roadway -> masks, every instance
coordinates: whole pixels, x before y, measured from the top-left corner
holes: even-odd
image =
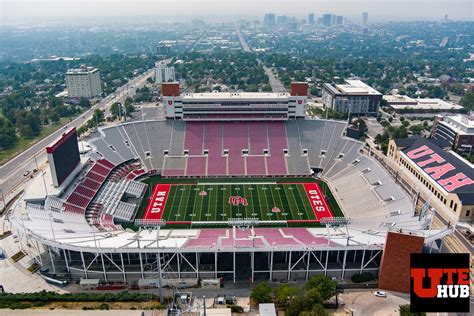
[[[269,83],[271,87],[273,92],[278,93],[285,93],[287,92],[285,87],[284,86],[274,75],[271,68],[266,67],[263,63],[258,57],[257,60],[258,64],[262,67],[265,72],[265,73],[269,79]],[[244,52],[253,52],[251,48],[246,41],[241,32],[239,25],[234,21],[234,26],[241,45]]]
[[[0,189],[7,202],[23,188],[29,178],[23,176],[25,171],[31,171],[35,169],[39,170],[46,166],[47,155],[44,148],[56,139],[67,129],[71,127],[79,127],[84,123],[91,118],[95,109],[101,109],[107,114],[111,105],[115,102],[123,101],[128,96],[135,94],[135,88],[143,85],[149,77],[153,75],[155,69],[151,69],[141,75],[132,79],[126,84],[116,90],[116,92],[108,96],[61,128],[36,143],[4,164],[0,168]],[[5,206],[1,201],[0,207]],[[0,194],[0,199],[3,197]]]
[[[285,93],[287,92],[286,89],[282,83],[277,79],[273,73],[272,69],[262,65],[263,68],[265,72],[269,79],[269,83],[271,87],[273,92],[278,93]]]

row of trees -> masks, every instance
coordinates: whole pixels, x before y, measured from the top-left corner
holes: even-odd
[[[184,79],[189,86],[193,88],[198,92],[211,90],[210,85],[225,85],[234,90],[252,91],[267,90],[271,89],[268,84],[269,80],[262,67],[259,65],[255,55],[251,53],[239,52],[232,53],[222,52],[216,52],[210,55],[193,52],[192,53],[182,54],[180,62],[174,65],[178,77]]]
[[[6,150],[15,147],[19,139],[31,139],[39,135],[43,127],[59,122],[61,118],[72,117],[91,107],[89,99],[82,98],[77,102],[66,103],[64,99],[54,96],[65,89],[65,73],[67,69],[77,67],[83,63],[96,66],[100,69],[104,92],[107,94],[111,93],[136,75],[154,66],[154,60],[150,57],[131,56],[115,54],[110,56],[88,56],[80,60],[69,61],[61,60],[53,62],[21,63],[1,62],[0,90],[5,90],[4,94],[0,99],[0,150]],[[150,99],[148,88],[144,88],[136,92],[140,100],[146,100]]]
[[[25,139],[31,139],[40,134],[42,127],[59,122],[62,117],[71,117],[90,107],[88,100],[81,101],[78,105],[72,104],[65,104],[63,99],[52,96],[45,100],[46,104],[42,107],[38,105],[31,106],[32,100],[28,99],[26,103],[23,107],[21,103],[16,102],[17,97],[23,100],[22,96],[18,97],[16,94],[12,94],[7,97],[0,100],[0,107],[3,111],[0,114],[0,150],[6,150],[14,147],[17,142],[20,138]]]
[[[273,289],[266,283],[260,283],[253,288],[250,296],[255,304],[274,302],[279,309],[284,309],[287,316],[313,316],[328,315],[323,307],[323,302],[333,297],[336,293],[336,282],[330,278],[321,275],[317,275],[310,278],[303,287],[299,287],[287,284],[283,284]]]

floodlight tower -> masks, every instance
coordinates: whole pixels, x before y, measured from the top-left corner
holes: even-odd
[[[328,245],[330,245],[331,237],[331,232],[330,228],[336,229],[340,227],[345,227],[346,229],[346,235],[347,239],[346,241],[346,245],[349,245],[349,238],[348,226],[351,222],[351,218],[339,217],[325,217],[320,219],[320,223],[325,224],[326,227],[328,232]]]
[[[255,236],[254,227],[260,225],[260,222],[258,218],[229,218],[228,221],[228,226],[232,227],[233,239],[234,243],[236,239],[235,236],[236,236],[235,231],[237,227],[243,231],[244,231],[249,228],[251,229],[251,233],[252,243],[253,247],[255,247]]]
[[[159,246],[159,242],[160,238],[159,237],[160,229],[166,225],[166,221],[161,219],[157,220],[149,219],[136,219],[134,223],[138,227],[137,234],[137,242],[139,247],[140,236],[143,228],[147,229],[151,233],[152,229],[156,229],[156,237],[157,249]],[[157,254],[157,265],[159,281],[159,288],[160,304],[164,303],[163,291],[162,280],[161,261],[161,257],[160,253],[158,248]]]

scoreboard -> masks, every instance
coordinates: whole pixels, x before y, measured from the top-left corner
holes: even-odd
[[[80,159],[78,143],[76,129],[73,127],[61,135],[62,136],[50,145],[46,147],[47,154],[52,176],[53,184],[56,187],[60,186],[76,167],[79,163]]]

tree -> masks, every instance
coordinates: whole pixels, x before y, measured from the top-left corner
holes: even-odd
[[[10,120],[0,115],[0,150],[5,150],[11,148],[16,144],[17,138],[14,127]]]
[[[81,97],[79,101],[79,106],[83,108],[90,108],[91,106],[90,100],[88,98],[82,97]]]
[[[288,284],[283,284],[274,289],[273,294],[274,292],[274,297],[278,305],[283,306],[281,307],[288,305],[289,302],[297,292],[296,288]]]
[[[400,305],[399,307],[399,310],[400,316],[424,316],[427,314],[423,312],[416,312],[418,313],[412,312],[410,310],[410,305],[408,304],[404,305]]]
[[[272,92],[272,89],[270,85],[268,84],[264,84],[266,85],[263,85],[262,91],[265,92]]]
[[[19,128],[20,135],[25,138],[31,138],[35,136],[35,135],[30,125],[25,124],[21,124]]]
[[[60,119],[60,115],[55,111],[53,111],[50,115],[49,117],[53,123],[55,123],[59,122]]]
[[[470,110],[474,110],[474,91],[470,91],[463,96],[460,102],[460,105],[464,107],[465,109]]]
[[[309,311],[304,311],[300,313],[300,316],[325,316],[329,314],[325,311],[325,310],[322,304],[315,304],[311,310]]]
[[[268,303],[272,301],[271,293],[271,289],[269,285],[266,283],[260,283],[253,287],[250,296],[256,305],[257,304],[264,303]]]
[[[310,88],[310,91],[309,91],[311,95],[316,96],[318,95],[319,89],[314,85],[313,84]]]
[[[15,145],[15,138],[7,134],[4,134],[0,133],[0,150],[5,150],[11,148]]]
[[[117,117],[121,117],[122,113],[123,115],[123,110],[122,106],[119,102],[115,102],[111,105],[110,112],[111,114]]]
[[[79,136],[83,134],[87,131],[88,128],[84,125],[80,126],[77,130],[77,133]]]
[[[91,120],[93,125],[102,123],[104,120],[104,112],[102,110],[98,109],[96,109],[93,114],[93,116]]]
[[[316,289],[320,293],[323,300],[326,300],[330,298],[336,294],[336,282],[330,278],[323,275],[318,275],[311,277],[307,282],[305,286],[306,290],[308,291],[312,289]]]
[[[364,120],[360,118],[356,119],[357,120],[352,121],[351,125],[355,128],[360,130],[362,134],[366,132],[367,130],[367,126]]]
[[[305,296],[296,296],[287,307],[285,311],[285,315],[288,316],[299,316],[301,312],[311,310],[312,306],[309,301]]]
[[[132,113],[136,110],[133,104],[128,102],[125,102],[125,110],[126,114],[128,117],[132,117]]]

